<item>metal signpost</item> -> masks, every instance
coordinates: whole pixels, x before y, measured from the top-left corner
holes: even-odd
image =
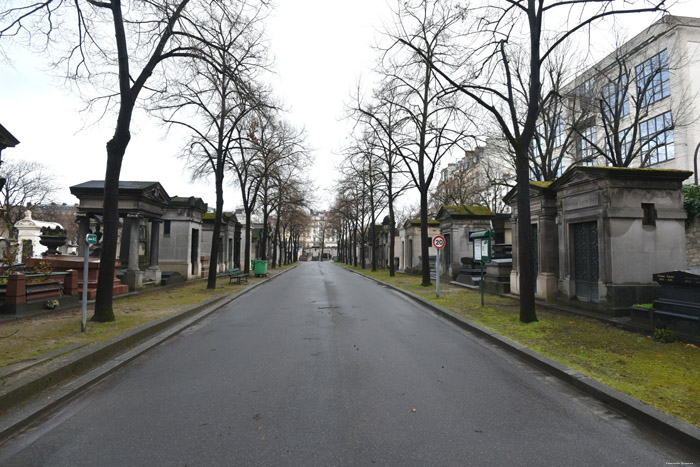
[[[481,297],[481,305],[484,306],[484,264],[491,261],[492,252],[491,251],[491,244],[492,232],[488,230],[470,233],[470,240],[473,240],[473,261],[480,261],[481,273],[480,285]]]
[[[433,239],[433,246],[437,249],[436,260],[436,298],[440,297],[439,293],[440,285],[440,252],[444,247],[446,242],[444,236],[434,236]]]
[[[97,236],[94,234],[87,234],[84,255],[83,285],[82,300],[82,311],[81,332],[86,332],[87,299],[88,281],[88,269],[89,249],[89,245],[97,244]]]

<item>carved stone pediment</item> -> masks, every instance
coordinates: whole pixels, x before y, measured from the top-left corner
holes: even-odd
[[[150,187],[143,193],[144,197],[161,203],[166,204],[170,201],[170,197],[167,194],[161,185],[158,183]]]

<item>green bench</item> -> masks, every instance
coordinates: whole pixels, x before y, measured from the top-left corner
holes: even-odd
[[[233,279],[237,279],[238,284],[241,284],[241,279],[245,279],[246,283],[247,282],[249,274],[247,273],[241,272],[240,268],[234,268],[228,270],[229,282],[230,285]]]

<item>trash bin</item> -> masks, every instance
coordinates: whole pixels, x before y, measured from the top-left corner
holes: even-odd
[[[256,277],[266,276],[267,268],[267,264],[268,264],[267,260],[253,260],[253,269]]]

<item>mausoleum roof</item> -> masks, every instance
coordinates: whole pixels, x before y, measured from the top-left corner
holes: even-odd
[[[470,217],[487,216],[491,217],[495,214],[487,207],[475,205],[469,206],[461,206],[454,205],[450,206],[443,206],[438,213],[437,218],[441,218],[445,215],[449,215],[451,217]]]
[[[409,219],[405,222],[404,227],[413,226],[420,226],[421,224],[421,220],[419,219]],[[429,219],[428,221],[428,225],[430,226],[434,226],[439,227],[439,223],[437,220],[433,219]]]
[[[578,178],[584,177],[591,178],[631,179],[640,180],[665,179],[671,181],[681,182],[694,174],[692,171],[669,169],[638,168],[624,167],[582,166],[576,166],[567,171],[559,178],[552,182],[550,188],[556,190]]]
[[[159,182],[147,181],[119,181],[119,215],[128,215],[132,214],[158,218],[162,217],[163,211],[170,201],[170,197]],[[71,193],[80,200],[78,210],[79,214],[103,215],[104,191],[104,180],[93,180],[69,187]]]
[[[5,127],[0,124],[0,151],[5,148],[9,147],[13,147],[19,144],[19,140],[16,139]]]

